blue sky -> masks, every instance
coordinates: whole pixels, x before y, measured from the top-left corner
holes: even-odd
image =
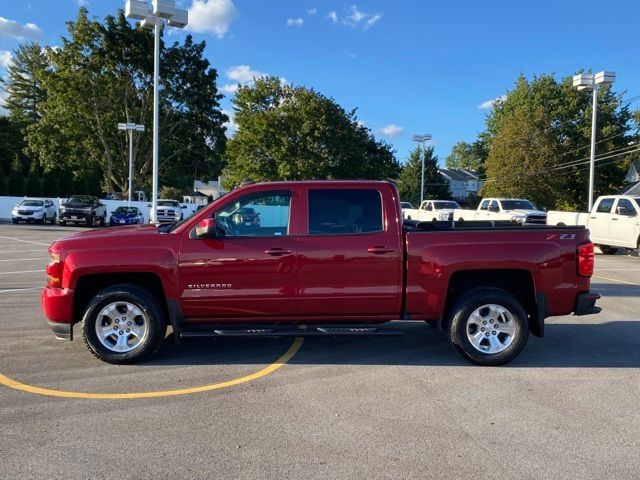
[[[229,93],[222,106],[230,112],[233,84],[250,81],[252,75],[269,74],[312,88],[334,99],[347,109],[357,108],[359,118],[380,138],[392,144],[402,162],[412,147],[411,136],[415,133],[431,133],[437,154],[442,161],[457,140],[472,141],[483,126],[488,104],[512,86],[519,74],[555,73],[557,77],[570,75],[580,68],[616,71],[615,89],[629,97],[640,94],[640,55],[637,32],[640,27],[640,1],[541,1],[533,2],[497,1],[391,1],[371,0],[358,2],[327,0],[182,0],[177,3],[191,10],[190,29],[196,40],[207,40],[207,56],[220,73],[219,86]],[[124,0],[4,0],[0,9],[0,71],[19,42],[32,38],[51,45],[60,44],[59,37],[65,33],[65,20],[74,18],[81,3],[99,18],[124,7]],[[180,39],[186,32],[172,29],[171,39]]]

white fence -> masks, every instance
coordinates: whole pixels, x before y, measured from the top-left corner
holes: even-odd
[[[0,196],[0,219],[9,220],[11,219],[11,212],[14,206],[27,197],[16,197]],[[113,210],[120,206],[125,206],[129,205],[127,201],[115,200],[99,200],[107,206],[107,219]],[[129,203],[132,206],[138,207],[143,213],[145,217],[145,221],[149,221],[150,206],[150,202],[143,202],[133,201]],[[181,203],[182,211],[185,217],[191,214],[198,206],[194,204]],[[59,206],[61,201],[66,199],[56,198],[48,198]]]

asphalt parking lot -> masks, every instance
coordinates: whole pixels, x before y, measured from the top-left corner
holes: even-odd
[[[585,317],[561,317],[548,320],[546,339],[531,338],[523,354],[510,365],[498,368],[484,368],[468,365],[449,347],[442,334],[421,324],[406,325],[407,335],[399,337],[355,338],[308,338],[301,344],[291,339],[189,339],[176,346],[170,338],[152,360],[138,366],[107,366],[90,355],[79,337],[73,342],[57,341],[44,322],[39,304],[49,243],[81,229],[53,226],[0,225],[0,374],[33,388],[34,392],[0,386],[0,478],[121,479],[295,478],[316,479],[390,478],[592,479],[638,479],[640,458],[640,259],[629,255],[597,256],[593,288],[602,293],[602,314]],[[75,398],[72,393],[130,395],[202,388],[201,392],[143,398]],[[71,393],[71,398],[49,395],[51,391]],[[284,364],[283,354],[294,355]]]

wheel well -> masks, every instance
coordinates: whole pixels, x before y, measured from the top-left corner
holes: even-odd
[[[120,273],[98,274],[87,275],[79,278],[74,293],[73,323],[81,322],[85,308],[90,300],[96,293],[105,288],[113,285],[126,283],[140,286],[145,288],[155,296],[164,312],[166,317],[164,318],[169,318],[164,290],[160,279],[156,274],[145,272],[124,272]]]
[[[469,290],[481,287],[492,287],[501,289],[511,293],[522,303],[530,319],[530,329],[534,335],[540,335],[538,324],[538,309],[532,275],[529,271],[516,269],[502,269],[488,270],[471,270],[455,272],[450,279],[447,294],[447,299],[444,318],[447,320],[449,311],[455,301],[460,295]]]

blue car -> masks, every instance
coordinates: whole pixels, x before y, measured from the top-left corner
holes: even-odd
[[[110,226],[128,225],[137,224],[144,224],[144,217],[142,213],[138,207],[132,207],[122,206],[115,209],[111,214],[109,221]]]

